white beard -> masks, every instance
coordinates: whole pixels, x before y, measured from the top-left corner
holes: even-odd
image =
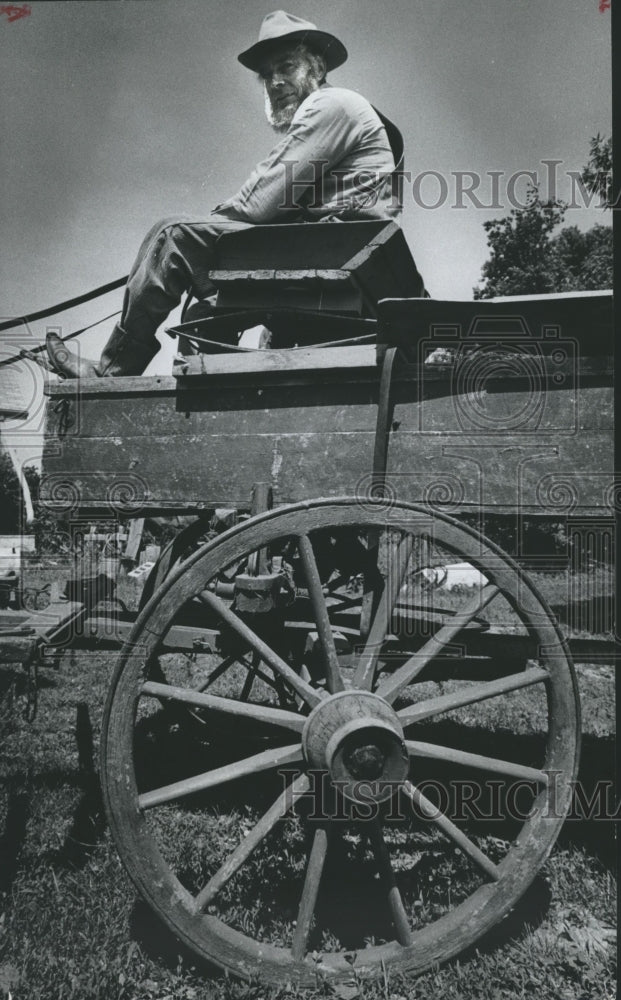
[[[287,131],[297,110],[297,106],[292,104],[286,106],[279,111],[275,112],[273,108],[265,86],[264,87],[264,107],[266,119],[275,132],[282,133]]]

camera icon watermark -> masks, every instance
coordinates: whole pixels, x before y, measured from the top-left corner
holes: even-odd
[[[482,313],[474,316],[466,330],[459,324],[431,324],[428,337],[419,341],[419,394],[428,404],[421,407],[421,433],[436,433],[438,429],[438,409],[442,409],[443,429],[469,437],[548,434],[576,435],[578,427],[578,345],[576,340],[562,336],[560,326],[543,325],[534,335],[523,316],[511,312],[511,304],[507,304],[506,311],[492,316]]]

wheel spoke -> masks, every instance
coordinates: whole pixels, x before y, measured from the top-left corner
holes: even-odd
[[[368,824],[368,835],[378,866],[380,877],[388,889],[388,901],[398,941],[403,947],[412,944],[412,935],[408,917],[404,907],[400,891],[396,883],[388,849],[379,822],[375,820]]]
[[[438,631],[418,652],[414,654],[391,676],[384,681],[379,687],[377,693],[390,703],[394,701],[400,692],[412,682],[431,660],[439,655],[447,644],[479,614],[491,601],[498,593],[498,588],[492,585],[487,585],[482,593],[475,596],[462,611],[457,613],[448,623],[441,627]]]
[[[209,591],[204,591],[198,596],[209,607],[253,649],[257,652],[270,667],[288,682],[291,687],[297,692],[310,707],[314,707],[321,700],[323,693],[315,689],[309,684],[301,679],[289,665],[273,650],[215,594]]]
[[[241,662],[235,653],[224,659],[209,675],[205,681],[200,686],[197,690],[200,691],[205,691],[210,686],[236,662]]]
[[[544,785],[548,785],[548,776],[545,771],[508,761],[471,753],[455,748],[415,741],[406,740],[405,744],[409,754],[414,756],[434,759],[505,775],[539,783]]]
[[[300,675],[301,679],[309,683],[311,682],[311,677],[310,673],[306,664],[302,663],[300,666]],[[298,710],[301,710],[303,703],[302,699],[299,697],[295,697],[295,704]],[[283,692],[283,693],[286,698],[286,692]]]
[[[341,576],[335,580],[331,580],[328,584],[330,601],[332,602],[330,606],[333,612],[341,612],[360,604],[360,594],[344,594],[340,589],[349,583],[350,578]]]
[[[380,591],[385,585],[378,567],[379,545],[382,532],[376,528],[366,532],[366,558],[364,563],[363,580],[363,593],[361,598],[360,631],[361,640],[367,640],[370,632],[373,613],[377,608],[379,602],[378,597]]]
[[[150,681],[142,685],[141,693],[152,697],[182,702],[234,717],[243,718],[299,732],[303,729],[305,718],[292,712],[266,705],[244,702],[203,693],[192,689],[177,687]]]
[[[287,813],[298,797],[306,793],[309,787],[309,781],[306,775],[300,775],[290,783],[273,804],[241,842],[195,898],[195,907],[197,912],[204,910],[226,882],[234,875],[245,862],[252,852],[282,817]]]
[[[260,679],[275,691],[280,698],[285,690],[285,686],[280,676],[272,671],[271,675],[260,669],[258,665],[261,661],[257,654],[253,654],[253,664],[249,664],[245,658],[239,659],[240,664],[245,667],[247,671],[253,673],[254,677]],[[254,665],[254,658],[257,657],[257,666]]]
[[[413,537],[408,534],[392,547],[392,557],[389,562],[389,571],[371,628],[354,677],[354,687],[371,690],[382,645],[387,632],[390,628],[393,610],[407,573],[413,545]]]
[[[138,806],[142,809],[148,809],[227,782],[237,778],[255,774],[281,765],[302,762],[302,753],[300,743],[289,746],[274,748],[198,775],[149,791],[138,796]]]
[[[549,680],[549,675],[545,669],[534,667],[521,672],[493,681],[472,685],[466,689],[435,697],[407,707],[397,712],[398,718],[404,728],[415,723],[425,720],[435,715],[504,694],[525,687],[544,682]]]
[[[318,634],[325,665],[327,686],[330,693],[344,690],[344,684],[340,672],[335,644],[319,573],[311,541],[307,534],[299,537],[299,547],[307,583],[309,594],[315,615]]]
[[[500,877],[500,870],[446,815],[442,813],[410,781],[406,781],[403,786],[406,794],[417,807],[425,818],[436,824],[441,831],[450,839],[493,881],[498,881]]]
[[[240,696],[240,701],[246,702],[250,694],[251,689],[258,672],[260,662],[261,662],[259,655],[257,653],[253,653],[252,660],[252,664],[248,671]]]
[[[318,827],[315,832],[304,883],[303,891],[298,913],[296,927],[292,945],[292,954],[295,961],[303,958],[306,952],[313,917],[328,846],[328,837],[327,830],[323,827]]]

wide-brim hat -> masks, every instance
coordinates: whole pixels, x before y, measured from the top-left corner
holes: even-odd
[[[259,41],[238,56],[238,60],[246,67],[258,73],[264,60],[284,42],[307,44],[312,50],[323,56],[328,72],[345,63],[348,56],[346,48],[334,35],[320,30],[311,22],[287,13],[281,9],[264,16],[259,33]]]

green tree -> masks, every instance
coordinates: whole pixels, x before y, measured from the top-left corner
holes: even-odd
[[[550,264],[556,274],[555,291],[610,289],[613,283],[613,233],[611,227],[599,224],[584,233],[574,226],[564,229],[550,241]]]
[[[512,210],[508,216],[499,220],[490,220],[483,223],[491,253],[482,270],[483,286],[473,288],[474,299],[480,299],[510,295],[549,293],[557,290],[557,257],[551,247],[551,233],[564,220],[565,204],[557,200],[541,201],[537,187],[529,186],[526,208]]]
[[[603,138],[599,133],[590,141],[589,158],[588,162],[581,172],[581,179],[585,186],[591,193],[599,196],[601,208],[612,208],[613,202],[612,159],[612,138]]]
[[[490,254],[482,269],[481,284],[472,290],[475,300],[499,296],[537,294],[584,290],[610,289],[613,282],[613,249],[612,228],[599,224],[584,234],[574,225],[554,233],[564,221],[567,204],[558,200],[541,201],[538,189],[532,185],[528,191],[526,208],[513,210],[506,218],[484,222]],[[588,162],[581,172],[582,182],[591,193],[599,196],[602,207],[612,207],[612,141],[597,134],[591,141]]]

